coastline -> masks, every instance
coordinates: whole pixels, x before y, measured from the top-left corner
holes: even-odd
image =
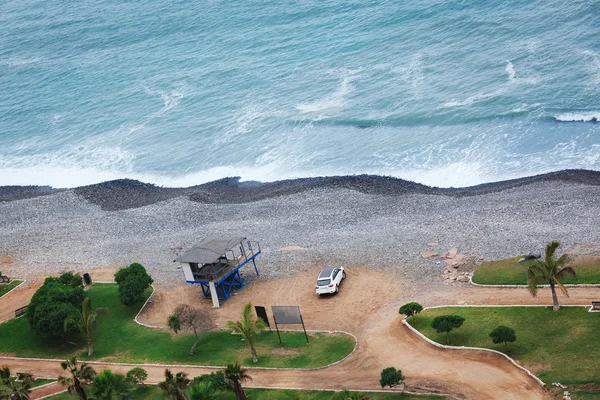
[[[192,201],[209,204],[227,204],[246,203],[318,189],[351,189],[365,194],[384,195],[427,194],[461,197],[488,194],[541,182],[569,182],[590,185],[600,185],[600,171],[570,169],[508,180],[486,183],[468,187],[446,188],[434,187],[398,178],[378,175],[350,175],[291,179],[272,182],[245,181],[240,183],[240,177],[228,177],[196,186],[172,188],[159,186],[130,179],[121,179],[72,188],[55,188],[48,186],[0,186],[0,202],[13,201],[59,193],[66,191],[72,191],[94,204],[101,206],[103,210],[112,211],[140,207],[186,195]]]
[[[133,262],[144,263],[159,285],[170,286],[185,283],[173,260],[178,252],[193,245],[209,234],[241,235],[261,242],[263,253],[259,261],[260,279],[284,276],[318,266],[337,264],[395,271],[405,275],[407,284],[418,282],[441,288],[442,265],[435,259],[425,259],[421,255],[429,242],[439,242],[435,251],[441,254],[455,246],[460,252],[488,259],[501,258],[529,252],[539,252],[549,240],[560,240],[563,250],[577,245],[600,242],[595,226],[600,226],[600,172],[571,170],[466,188],[448,189],[433,188],[393,178],[361,176],[303,179],[271,183],[241,182],[232,178],[190,188],[164,188],[129,180],[115,181],[73,189],[0,188],[0,244],[0,255],[10,256],[12,262],[0,266],[2,270],[20,278],[33,279],[67,270],[87,272],[96,267],[123,266]]]

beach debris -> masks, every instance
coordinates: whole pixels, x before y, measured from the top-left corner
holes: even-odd
[[[470,276],[477,266],[478,258],[462,254],[458,254],[456,248],[451,248],[444,256],[445,267],[443,271],[442,280],[445,282],[450,283],[454,282],[467,283],[470,281]]]
[[[518,260],[518,263],[522,263],[523,262],[538,259],[542,256],[539,254],[531,254],[531,253],[523,257]]]
[[[451,259],[455,258],[457,254],[458,251],[457,248],[452,248],[448,250],[448,251],[444,256],[444,258]]]
[[[422,257],[425,258],[429,258],[433,257],[438,256],[438,253],[434,251],[429,250],[424,252],[423,251]]]

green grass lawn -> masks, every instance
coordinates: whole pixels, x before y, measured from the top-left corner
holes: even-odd
[[[52,379],[36,378],[32,385],[32,388],[34,388],[47,384],[51,383],[56,381],[56,379]]]
[[[309,368],[323,366],[339,360],[351,352],[355,344],[354,339],[350,335],[340,334],[314,333],[309,334],[310,344],[306,344],[304,332],[281,332],[283,345],[279,344],[276,332],[261,332],[256,348],[258,353],[259,363],[253,365],[249,349],[245,347],[239,335],[232,335],[230,331],[214,331],[203,334],[194,356],[189,355],[189,350],[196,339],[191,335],[172,335],[167,332],[137,325],[132,321],[139,307],[127,308],[120,303],[116,284],[94,284],[87,292],[91,299],[93,307],[106,307],[111,311],[108,316],[99,316],[94,338],[95,354],[91,359],[119,362],[143,363],[191,364],[222,366],[237,360],[248,366],[256,366],[290,368]],[[22,317],[0,324],[0,353],[20,357],[61,358],[77,352],[81,360],[88,360],[86,347],[69,345],[63,342],[51,343],[36,335],[30,328],[26,318]]]
[[[9,283],[0,283],[0,297],[1,297],[23,282],[22,280],[14,280]]]
[[[534,261],[528,261],[521,263],[517,263],[521,256],[518,257],[495,261],[483,262],[479,268],[475,271],[472,279],[474,283],[494,285],[527,285],[527,270],[529,266],[535,263]],[[563,283],[570,284],[600,284],[600,261],[579,264],[572,264],[579,279],[576,280],[570,277],[566,278]]]
[[[329,391],[310,391],[288,390],[258,389],[246,389],[245,391],[250,400],[330,400],[335,394],[335,392]],[[392,400],[396,399],[413,400],[442,400],[446,398],[441,396],[421,395],[403,395],[391,393],[382,393],[374,392],[368,393],[370,400]],[[144,387],[138,387],[133,394],[135,398],[153,400],[165,400],[165,395],[155,386],[148,386]],[[77,398],[66,393],[62,393],[50,398],[54,400],[71,400]],[[231,392],[223,392],[219,397],[220,400],[235,400],[235,395]]]
[[[483,347],[502,351],[533,372],[546,383],[559,382],[566,384],[578,384],[592,382],[600,383],[600,347],[598,343],[598,332],[600,332],[600,313],[588,313],[585,307],[564,307],[554,313],[550,307],[448,307],[428,310],[408,320],[412,326],[439,343],[446,344],[446,333],[438,334],[431,327],[432,319],[439,315],[456,314],[466,318],[463,326],[450,332],[450,345]],[[507,346],[503,344],[494,345],[489,337],[489,333],[501,324],[512,328],[516,331],[517,341]]]

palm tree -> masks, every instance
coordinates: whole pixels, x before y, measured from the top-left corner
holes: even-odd
[[[94,398],[97,400],[111,400],[114,398],[121,400],[132,399],[131,392],[133,388],[126,380],[126,376],[114,373],[110,369],[106,369],[96,376],[94,384]]]
[[[190,381],[187,377],[188,374],[183,372],[179,372],[174,376],[169,369],[165,369],[165,381],[158,384],[159,388],[164,391],[167,396],[167,398],[177,400],[189,400],[183,389],[189,388]]]
[[[67,317],[64,322],[64,328],[66,332],[71,325],[77,326],[81,334],[85,334],[88,346],[88,356],[93,356],[93,343],[91,337],[91,335],[98,313],[108,314],[108,308],[99,307],[93,310],[92,311],[90,297],[84,297],[82,304],[82,311],[79,317],[71,316]]]
[[[257,364],[258,360],[256,350],[254,346],[256,342],[259,333],[266,328],[266,324],[262,319],[253,317],[252,312],[252,303],[246,304],[242,313],[242,319],[236,322],[228,321],[226,325],[235,332],[240,334],[244,340],[246,345],[250,347],[253,362]]]
[[[192,385],[188,394],[189,400],[217,400],[219,397],[219,392],[213,388],[209,382],[201,382]]]
[[[233,364],[227,364],[227,365],[224,371],[224,376],[226,381],[232,388],[236,396],[237,400],[247,400],[246,396],[241,385],[242,382],[252,379],[247,373],[247,369],[243,368],[237,361]]]
[[[10,400],[29,400],[30,396],[33,379],[31,374],[23,373],[16,377],[11,377],[11,373],[9,367],[5,366],[0,371],[0,384],[6,388],[0,394],[0,398]]]
[[[565,264],[569,262],[569,256],[564,254],[556,260],[555,253],[560,244],[558,241],[553,241],[546,246],[544,261],[538,261],[528,269],[528,282],[529,290],[533,296],[537,296],[537,286],[543,284],[549,284],[552,292],[553,302],[553,311],[559,311],[559,305],[555,287],[558,286],[567,297],[569,297],[567,290],[561,282],[567,275],[571,275],[573,278],[577,279],[575,271],[572,267],[564,267]]]
[[[69,394],[75,394],[82,400],[87,400],[87,395],[84,388],[92,383],[96,375],[96,371],[90,366],[83,362],[78,368],[77,359],[75,355],[61,363],[62,369],[70,373],[72,377],[68,377],[59,376],[58,381],[61,384],[68,387]]]

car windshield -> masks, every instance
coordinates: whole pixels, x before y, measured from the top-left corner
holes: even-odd
[[[317,286],[325,286],[329,285],[330,281],[330,279],[319,279],[317,282]]]

